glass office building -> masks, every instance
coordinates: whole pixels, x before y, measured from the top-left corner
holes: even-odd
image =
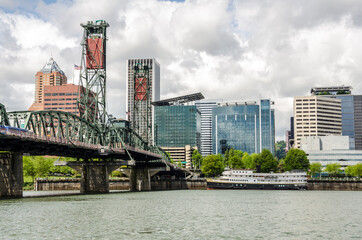
[[[155,133],[155,142],[157,146],[164,147],[184,147],[187,145],[194,147],[200,147],[200,113],[195,105],[179,105],[175,106],[155,106],[155,121],[154,125]]]
[[[253,102],[221,103],[218,107],[213,107],[213,129],[213,154],[224,154],[226,150],[231,148],[250,153],[259,153],[264,149],[270,150],[274,155],[275,141],[274,110],[271,109],[272,101],[266,99],[259,102],[261,103]]]
[[[331,87],[316,87],[311,89],[311,95],[323,95],[326,97],[336,98],[341,100],[342,120],[342,136],[349,136],[350,149],[362,150],[362,95],[352,95],[352,87],[348,86],[333,86]]]
[[[355,126],[354,119],[354,96],[350,95],[337,95],[334,97],[341,100],[342,121],[342,135],[345,136],[349,136],[349,145],[350,149],[355,149],[355,137],[354,124]]]

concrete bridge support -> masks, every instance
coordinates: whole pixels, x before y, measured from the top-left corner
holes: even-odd
[[[130,181],[129,185],[130,187],[130,191],[151,191],[151,179],[150,170],[147,168],[134,168],[130,170],[130,175],[129,177]]]
[[[81,173],[81,177],[80,192],[85,194],[96,193],[109,193],[109,174],[120,166],[120,162],[83,161],[82,162],[76,161],[71,162],[64,162],[64,164],[74,169],[79,173]],[[59,165],[61,164],[56,164]]]
[[[5,152],[0,154],[0,198],[19,198],[23,196],[23,168],[22,153],[16,152]]]
[[[129,183],[130,191],[150,191],[152,190],[151,185],[151,177],[161,171],[167,170],[167,168],[165,167],[156,168],[138,167],[133,167],[130,169],[126,169],[122,171],[129,177]]]
[[[107,166],[103,165],[88,165],[86,164],[82,166],[81,173],[82,177],[81,179],[80,192],[83,193],[108,193],[109,191],[109,171]]]

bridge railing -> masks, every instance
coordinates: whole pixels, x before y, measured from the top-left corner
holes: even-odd
[[[60,144],[70,144],[79,147],[85,147],[87,148],[96,150],[102,147],[103,146],[89,143],[81,142],[76,140],[72,141],[68,139],[60,137],[56,137],[40,135],[35,134],[32,132],[17,128],[4,126],[0,126],[0,134],[6,135],[9,136],[14,136],[19,137],[23,139],[29,139],[47,142],[50,142]]]

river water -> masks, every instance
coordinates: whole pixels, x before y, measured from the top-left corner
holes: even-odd
[[[362,192],[340,191],[310,191],[214,190],[183,190],[179,191],[131,192],[94,195],[84,195],[28,198],[0,201],[0,239],[362,239]]]

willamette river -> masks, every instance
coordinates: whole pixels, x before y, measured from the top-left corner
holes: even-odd
[[[138,192],[115,193],[100,195],[82,195],[59,197],[28,198],[12,200],[0,200],[0,239],[362,239],[362,192],[340,191],[297,191],[221,190],[212,191],[202,190],[183,190],[177,191]]]

